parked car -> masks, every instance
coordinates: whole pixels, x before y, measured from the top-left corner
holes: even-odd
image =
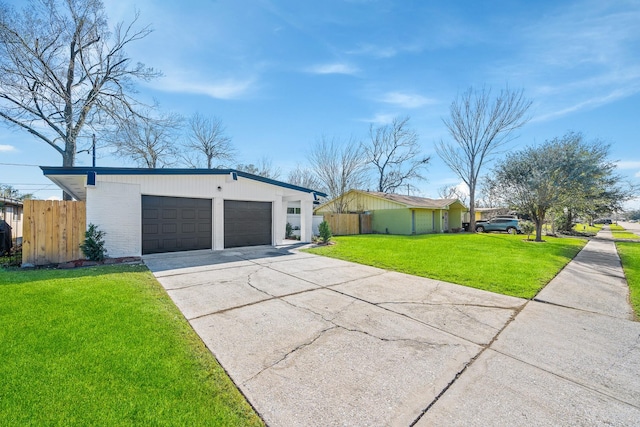
[[[608,218],[599,218],[601,219],[597,219],[593,222],[596,224],[612,224],[612,220]]]
[[[488,221],[476,224],[476,232],[500,231],[507,232],[511,234],[522,233],[522,231],[519,225],[519,220],[514,218],[497,217]]]

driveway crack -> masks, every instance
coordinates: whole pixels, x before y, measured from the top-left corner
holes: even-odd
[[[247,280],[246,282],[248,286],[256,290],[257,291],[267,295],[273,298],[277,298],[277,296],[270,293],[264,290],[263,290],[252,284],[252,276],[260,270],[256,271],[252,272],[247,275]]]
[[[284,301],[295,307],[302,309],[316,315],[333,325],[334,328],[338,328],[350,332],[363,334],[384,342],[408,342],[436,347],[451,345],[449,344],[443,344],[441,345],[430,342],[409,338],[390,338],[382,337],[367,331],[350,327],[337,323],[335,319],[342,313],[355,303],[358,301],[354,299],[348,304],[330,317],[328,317],[324,314],[316,311],[307,307],[302,307],[288,301]]]
[[[308,341],[301,344],[289,351],[283,356],[279,359],[268,366],[265,367],[242,383],[245,385],[266,371],[274,367],[284,361],[295,353],[304,348],[311,346],[327,332],[334,329],[339,327],[335,325],[333,325],[320,331],[313,337]]]
[[[440,306],[467,307],[472,307],[494,309],[516,310],[520,308],[526,304],[525,300],[522,305],[508,306],[504,306],[490,305],[475,303],[448,303],[444,302],[440,303],[427,302],[423,301],[384,301],[375,303],[375,305],[392,305],[396,304],[411,305]]]

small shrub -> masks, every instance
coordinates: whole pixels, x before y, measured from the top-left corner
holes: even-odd
[[[107,251],[105,247],[104,237],[106,233],[103,231],[98,230],[97,226],[93,224],[89,224],[87,231],[85,233],[85,241],[80,246],[80,248],[87,258],[92,261],[100,261],[104,260]]]
[[[289,240],[292,236],[293,232],[293,227],[288,221],[286,224],[285,238]]]
[[[329,242],[332,236],[331,230],[328,221],[324,221],[319,224],[319,235],[322,242],[325,243]]]
[[[535,230],[535,224],[530,221],[521,221],[520,224],[521,229],[523,233],[528,235],[527,236],[528,240],[530,240],[530,236]]]

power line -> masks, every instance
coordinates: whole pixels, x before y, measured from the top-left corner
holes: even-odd
[[[18,166],[35,167],[39,167],[40,165],[27,164],[9,163],[0,163],[0,165],[11,166]]]
[[[22,186],[37,186],[48,185],[52,185],[54,184],[40,183],[18,183],[4,182],[0,182],[0,185]]]

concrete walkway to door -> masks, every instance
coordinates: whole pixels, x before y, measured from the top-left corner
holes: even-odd
[[[191,324],[269,426],[458,425],[634,425],[640,417],[640,324],[631,320],[623,290],[625,283],[612,242],[592,241],[533,302],[285,249],[261,248],[144,257],[145,261]],[[594,305],[587,294],[603,303]]]

